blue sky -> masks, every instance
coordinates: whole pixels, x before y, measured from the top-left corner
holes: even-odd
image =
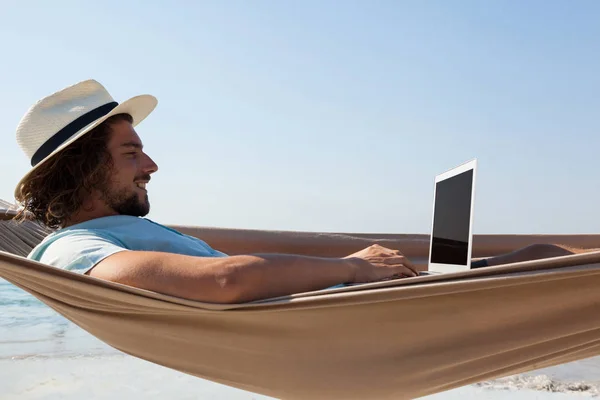
[[[600,139],[600,2],[590,1],[238,1],[158,2],[106,0],[100,3],[75,1],[6,2],[0,15],[0,43],[2,47],[0,106],[0,198],[12,200],[13,186],[28,169],[28,161],[16,144],[14,133],[21,116],[37,99],[88,77],[99,80],[119,102],[142,92],[159,97],[158,109],[137,128],[149,153],[161,167],[149,186],[152,209],[149,217],[161,223],[266,229],[361,232],[428,233],[431,222],[434,175],[472,158],[479,160],[474,233],[598,233],[600,215],[596,201],[600,196],[598,175]]]

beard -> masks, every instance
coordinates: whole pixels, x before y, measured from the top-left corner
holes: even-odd
[[[149,213],[150,209],[149,199],[146,193],[143,201],[140,201],[138,193],[137,193],[125,188],[113,188],[107,185],[101,190],[101,195],[106,204],[118,214],[139,217],[144,217]]]

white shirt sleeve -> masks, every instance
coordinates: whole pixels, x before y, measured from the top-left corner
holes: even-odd
[[[111,255],[121,251],[129,251],[117,239],[113,238],[109,235],[103,235],[97,232],[81,231],[73,231],[50,239],[41,243],[30,253],[29,258],[33,259],[42,263],[67,270],[83,274],[87,273],[91,269],[102,260]]]

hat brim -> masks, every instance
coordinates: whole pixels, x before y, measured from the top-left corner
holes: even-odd
[[[131,115],[133,120],[132,125],[135,126],[142,122],[155,108],[157,104],[157,99],[151,95],[139,95],[121,103],[106,115],[96,120],[82,129],[72,136],[51,153],[32,168],[17,184],[13,195],[17,198],[17,194],[23,182],[27,180],[32,173],[41,167],[49,160],[58,153],[83,136],[88,133],[107,119],[115,115],[124,113]]]

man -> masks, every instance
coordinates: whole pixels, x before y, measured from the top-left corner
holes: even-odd
[[[66,88],[39,101],[27,111],[17,129],[17,142],[31,160],[32,168],[17,185],[14,196],[23,208],[19,219],[29,215],[46,225],[57,230],[44,239],[30,254],[30,258],[53,266],[87,274],[94,277],[157,292],[200,301],[219,303],[237,303],[325,288],[345,283],[359,283],[418,275],[415,266],[398,251],[375,245],[343,258],[325,258],[286,254],[255,254],[228,256],[200,240],[180,233],[142,217],[150,210],[147,187],[158,166],[144,151],[143,143],[134,128],[153,111],[157,103],[153,96],[145,95],[117,104],[102,85],[91,79]],[[502,262],[516,261],[521,255],[517,253]],[[556,253],[568,250],[553,247],[545,250]]]

